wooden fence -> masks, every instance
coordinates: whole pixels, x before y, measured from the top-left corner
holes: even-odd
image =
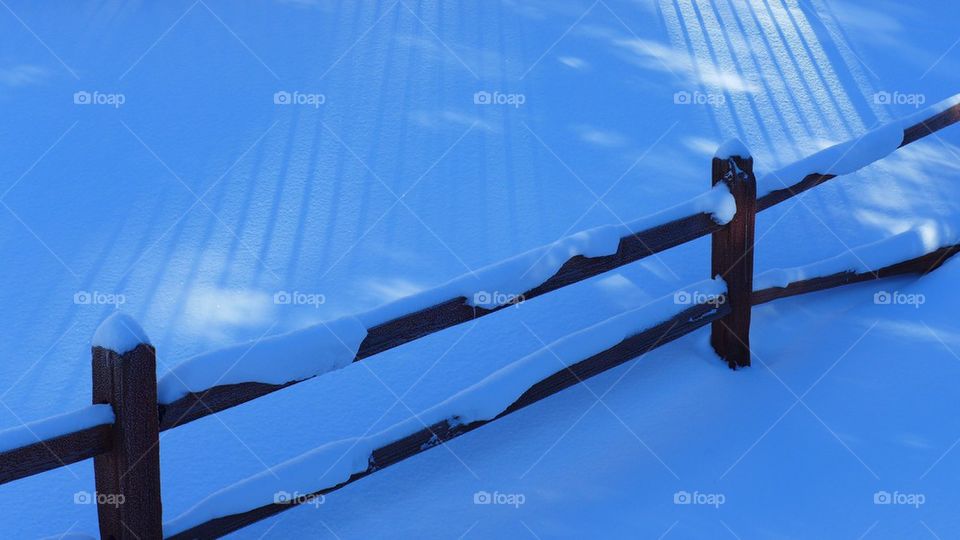
[[[945,246],[924,255],[881,268],[862,272],[846,271],[759,290],[753,288],[754,215],[835,177],[829,174],[810,174],[795,184],[757,199],[752,157],[734,155],[713,159],[712,183],[725,182],[737,204],[733,221],[721,226],[707,213],[694,214],[622,237],[615,254],[598,257],[573,256],[551,277],[522,295],[529,300],[712,233],[712,277],[722,277],[727,283],[726,302],[695,304],[670,318],[627,338],[612,347],[580,361],[537,382],[494,419],[454,425],[446,420],[403,437],[371,452],[368,468],[335,486],[326,487],[312,495],[322,496],[379,470],[463,434],[672,341],[708,324],[712,325],[711,344],[732,368],[750,365],[749,334],[751,307],[776,299],[890,276],[931,272],[960,250],[960,245]],[[160,490],[159,433],[301,382],[297,380],[281,384],[248,383],[221,385],[187,395],[171,403],[158,403],[154,347],[143,342],[125,353],[95,346],[92,351],[93,403],[112,406],[114,420],[49,438],[34,436],[37,441],[0,452],[0,485],[93,457],[97,493],[114,495],[113,499],[96,498],[101,537],[119,539],[163,539],[162,506]],[[491,309],[470,306],[466,297],[457,297],[370,328],[353,361],[359,361],[424,336],[490,314],[506,306]],[[294,506],[287,502],[269,504],[200,524],[168,538],[217,538]],[[954,104],[903,130],[901,148],[960,120],[960,104]]]

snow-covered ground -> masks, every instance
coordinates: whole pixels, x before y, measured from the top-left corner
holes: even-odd
[[[754,152],[758,176],[877,126],[960,91],[960,7],[950,1],[647,0],[448,2],[435,1],[238,3],[190,0],[157,4],[86,3],[45,10],[25,1],[0,5],[0,261],[0,428],[80,409],[90,403],[89,347],[95,328],[117,306],[140,322],[158,349],[159,375],[195,354],[375,308],[584,229],[628,223],[701,194],[709,188],[709,161],[720,142],[736,135]],[[731,374],[709,351],[703,331],[338,492],[236,533],[237,537],[505,536],[858,537],[959,536],[953,480],[960,466],[952,450],[960,433],[953,388],[960,368],[960,329],[951,311],[959,265],[953,261],[931,276],[865,285],[767,304],[754,311],[755,368]],[[708,277],[709,241],[704,239],[461,327],[452,329],[162,435],[164,517],[174,518],[211,493],[331,441],[377,432],[435,404],[549,342]],[[919,226],[960,228],[960,130],[956,126],[900,151],[858,173],[831,182],[759,216],[756,271],[805,265]],[[74,503],[74,493],[93,488],[92,466],[87,462],[0,487],[2,536],[31,537],[97,529],[94,507]],[[921,307],[874,305],[873,295],[880,291],[924,294]],[[520,506],[473,504],[478,491],[524,496]],[[924,496],[920,506],[873,504],[878,491]],[[722,496],[721,506],[673,504],[679,491]]]

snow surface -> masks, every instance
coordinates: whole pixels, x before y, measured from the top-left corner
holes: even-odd
[[[96,404],[74,411],[36,421],[26,423],[18,427],[13,427],[0,431],[0,452],[6,451],[32,444],[45,440],[100,425],[113,423],[115,419],[111,406],[107,404]]]
[[[68,3],[49,11],[22,0],[7,0],[0,16],[0,102],[5,129],[0,130],[0,306],[0,428],[90,404],[90,337],[116,305],[84,300],[110,298],[149,329],[158,351],[158,375],[198,354],[374,309],[581,231],[635,220],[703,194],[710,184],[710,160],[721,142],[735,136],[751,149],[759,176],[923,108],[877,97],[882,92],[934,102],[960,89],[959,10],[947,0],[634,1],[423,2],[166,2],[149,5]],[[956,266],[952,261],[931,275],[861,285],[765,304],[754,311],[753,344],[763,363],[733,375],[711,355],[704,330],[327,497],[239,531],[230,538],[460,537],[708,537],[871,538],[956,537],[958,454]],[[585,282],[426,338],[163,434],[161,452],[165,516],[175,518],[214,492],[328,443],[379,432],[435,405],[527,354],[561,338],[709,276],[709,239],[700,239]],[[755,270],[801,267],[907,231],[927,219],[948,226],[960,223],[960,127],[951,127],[758,215]],[[23,538],[97,529],[95,511],[73,503],[72,493],[94,490],[89,460],[0,487],[4,536]],[[726,494],[722,507],[672,504],[674,492],[696,490]],[[922,507],[872,504],[875,491],[926,493]],[[123,106],[75,105],[70,97],[78,91],[125,94]],[[476,491],[524,493],[522,507],[472,504]],[[922,307],[873,304],[878,290],[928,295]],[[325,94],[320,107],[274,104],[277,91]],[[525,94],[522,107],[474,103],[478,91]],[[301,305],[274,302],[278,291],[325,295],[324,302]]]
[[[187,360],[172,369],[158,381],[158,399],[160,403],[170,403],[190,392],[201,392],[214,386],[250,382],[277,384],[300,380],[341,368],[352,362],[367,332],[358,319],[353,317],[345,317],[277,336],[273,336],[201,354]]]
[[[130,316],[124,313],[116,311],[105,319],[96,330],[92,339],[92,346],[104,348],[122,354],[134,349],[141,344],[152,344],[145,332],[137,322]]]

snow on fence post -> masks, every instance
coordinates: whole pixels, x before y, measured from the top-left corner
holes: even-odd
[[[92,359],[93,402],[111,404],[115,417],[111,452],[96,456],[94,460],[96,496],[101,537],[113,539],[162,539],[162,517],[160,483],[159,438],[155,350],[138,324],[130,317],[116,312],[101,324],[93,338]]]
[[[749,152],[740,141],[733,139],[721,145],[712,161],[712,184],[725,183],[736,201],[736,214],[727,226],[712,234],[712,277],[724,279],[727,285],[726,301],[732,310],[728,316],[712,323],[711,343],[714,349],[732,368],[749,366],[751,361],[749,341],[753,287],[755,218],[757,209],[756,180],[753,170],[753,160]]]

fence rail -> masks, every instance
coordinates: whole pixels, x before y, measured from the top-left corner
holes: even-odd
[[[749,365],[749,308],[773,300],[859,282],[906,274],[926,274],[960,251],[960,244],[944,246],[929,253],[869,271],[845,271],[791,282],[783,286],[753,290],[753,215],[836,177],[832,174],[811,173],[795,184],[757,198],[754,190],[741,188],[755,184],[749,156],[733,155],[714,159],[714,183],[725,181],[737,203],[737,214],[729,224],[718,224],[709,213],[695,213],[621,237],[616,253],[599,257],[575,256],[566,261],[554,275],[522,295],[528,300],[710,234],[713,238],[713,275],[727,279],[729,303],[694,305],[536,383],[494,418],[455,425],[445,421],[408,435],[373,451],[367,469],[353,474],[346,482],[317,491],[317,495],[325,494],[450,439],[473,430],[707,325],[713,324],[713,348],[734,367]],[[271,393],[306,379],[279,384],[245,383],[216,386],[167,403],[157,403],[153,347],[144,340],[124,351],[101,346],[94,348],[94,400],[112,405],[117,420],[44,439],[0,452],[0,484],[94,457],[98,490],[123,495],[130,503],[121,509],[97,502],[102,536],[117,538],[162,538],[158,433]],[[489,308],[470,306],[466,297],[457,297],[371,327],[354,358],[355,362],[444,329],[485,316],[506,306]],[[258,508],[195,525],[171,538],[214,538],[294,506],[290,504],[266,504]],[[930,109],[936,112],[903,130],[902,147],[960,121],[960,101],[956,97]],[[139,330],[130,334],[143,337]]]
[[[0,485],[19,479],[62,467],[109,452],[112,446],[112,425],[105,424],[42,440],[0,453]]]

